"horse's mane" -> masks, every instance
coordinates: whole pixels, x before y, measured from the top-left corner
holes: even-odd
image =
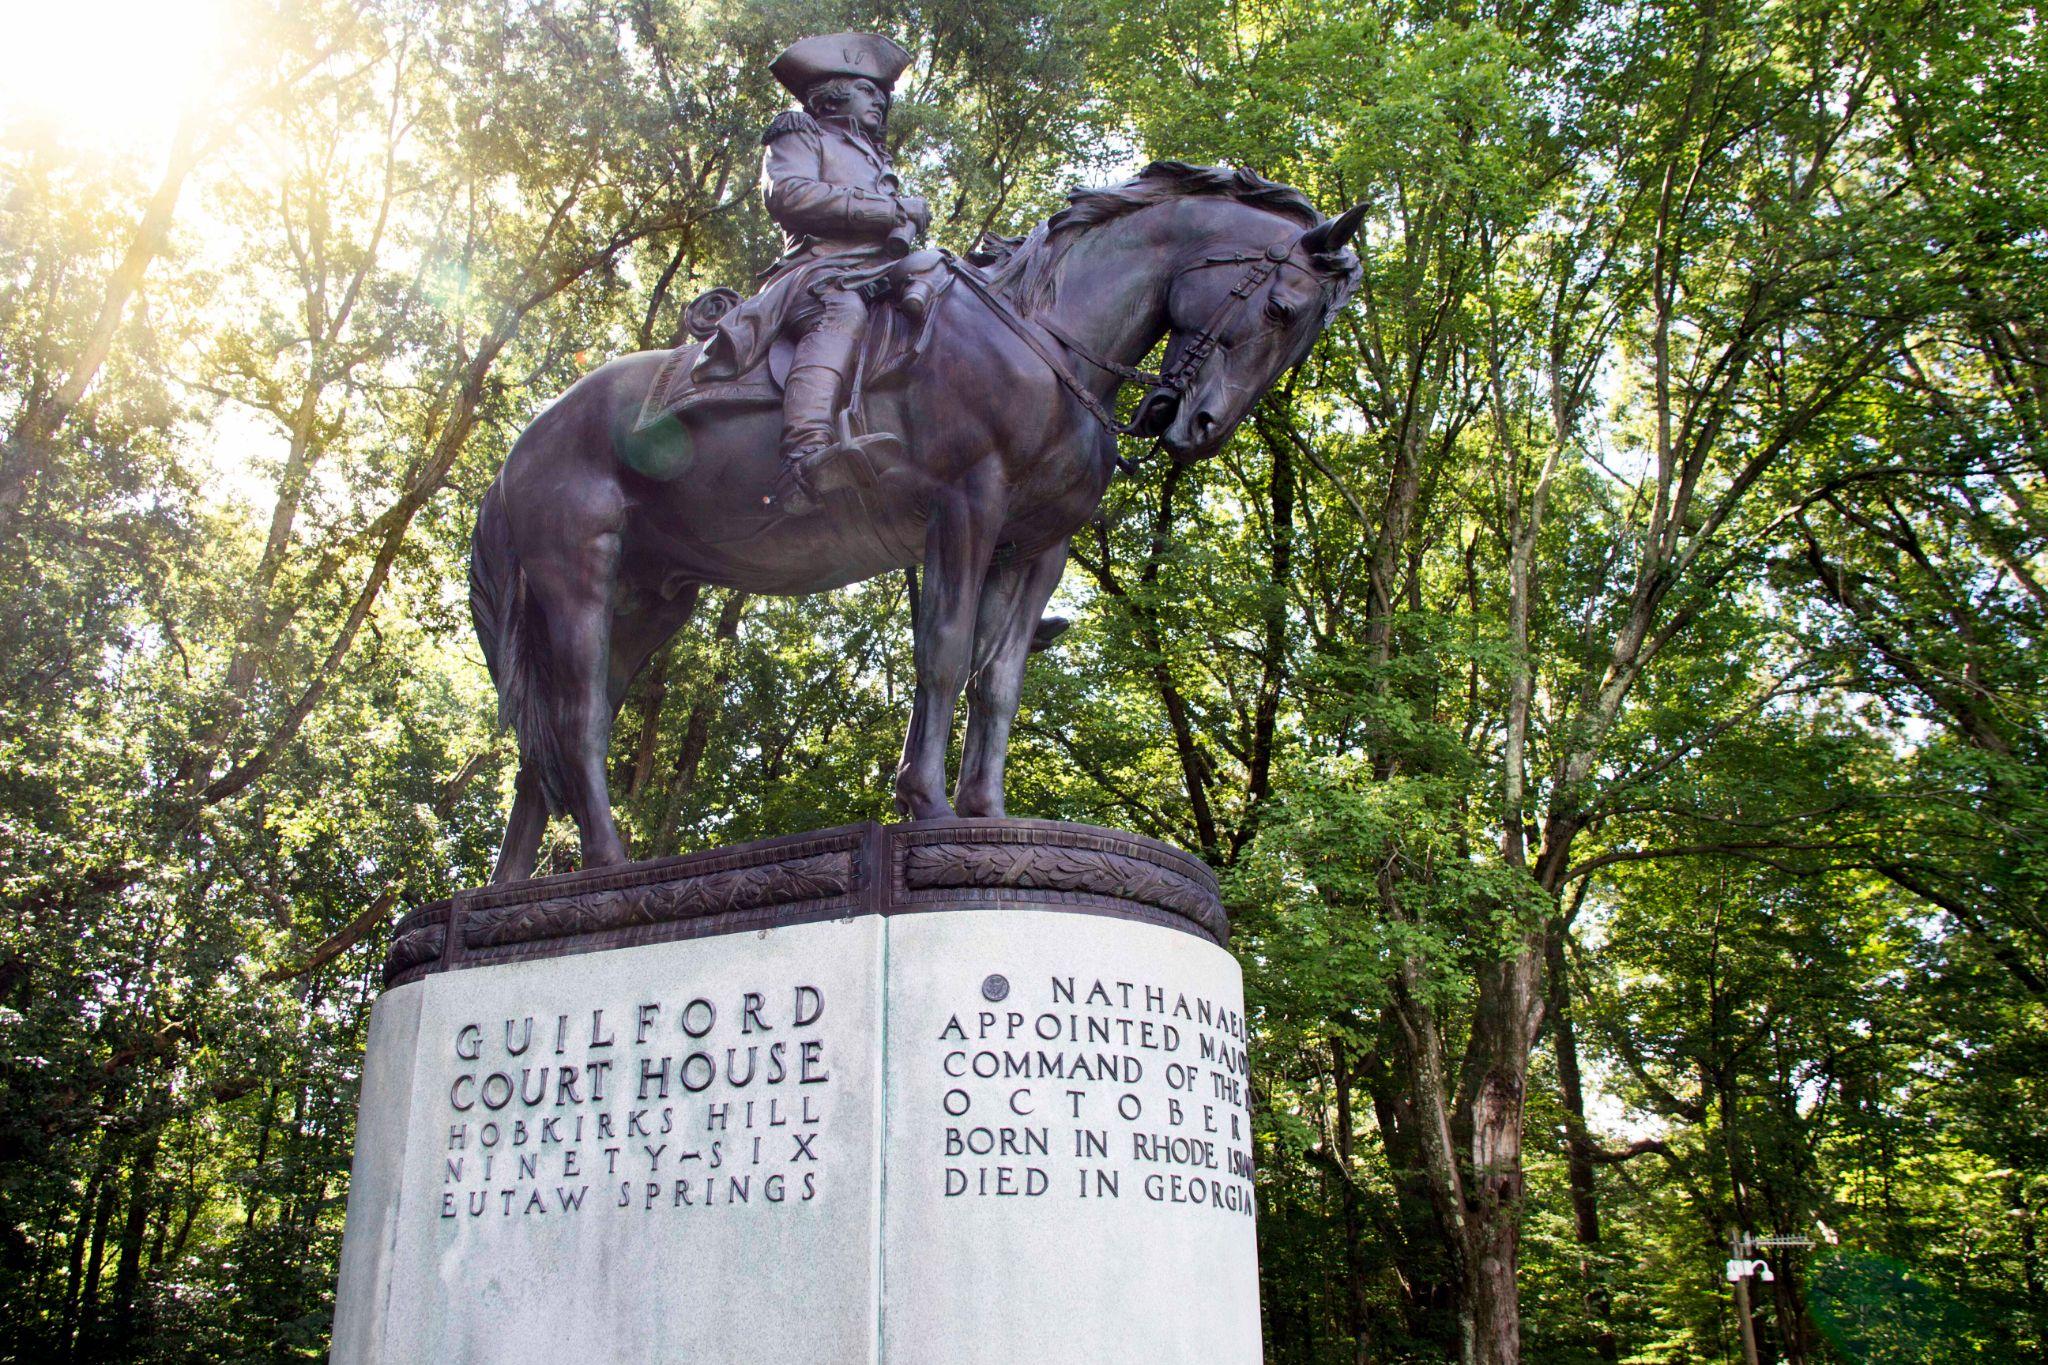
[[[1306,228],[1322,222],[1322,215],[1300,191],[1241,168],[1199,166],[1176,161],[1159,161],[1149,164],[1133,178],[1113,187],[1075,187],[1068,192],[1068,204],[1035,229],[991,273],[991,284],[1026,315],[1050,303],[1057,283],[1058,267],[1081,230],[1169,200],[1201,196],[1224,197],[1298,221]]]

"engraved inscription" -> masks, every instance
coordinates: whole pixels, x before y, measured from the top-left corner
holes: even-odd
[[[944,1018],[928,1063],[939,1072],[939,1113],[931,1117],[944,1197],[1146,1201],[1251,1217],[1253,1201],[1246,1025],[1238,1007],[1164,982],[1059,974],[1010,983],[999,1009],[990,993]]]
[[[446,1141],[435,1213],[442,1222],[528,1220],[609,1214],[622,1217],[802,1205],[822,1197],[828,1179],[821,1146],[832,1108],[836,1065],[826,1037],[827,999],[819,985],[764,986],[760,989],[622,1002],[569,1014],[521,1015],[460,1024],[445,1044],[450,1067],[444,1093]]]

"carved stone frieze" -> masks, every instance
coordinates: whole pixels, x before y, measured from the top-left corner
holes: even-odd
[[[907,890],[1013,891],[1071,893],[1133,903],[1185,916],[1221,940],[1228,928],[1214,888],[1151,860],[1111,850],[1040,843],[1003,843],[948,841],[914,844],[904,849],[903,874]]]
[[[1211,872],[1197,858],[1155,841],[1117,831],[1060,822],[957,818],[894,826],[865,824],[672,858],[481,888],[413,912],[399,922],[386,963],[386,985],[396,985],[436,971],[871,913],[896,914],[986,906],[1112,915],[1168,925],[1223,944],[1230,930]]]
[[[487,948],[738,912],[829,899],[847,894],[853,883],[853,856],[848,852],[837,852],[685,877],[680,879],[470,912],[464,920],[464,948]]]
[[[402,930],[396,937],[387,955],[385,973],[388,981],[410,972],[414,969],[439,960],[443,954],[446,938],[445,924],[430,924],[408,931]]]

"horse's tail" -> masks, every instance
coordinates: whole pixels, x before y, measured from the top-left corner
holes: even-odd
[[[501,482],[493,481],[480,504],[472,540],[469,579],[472,617],[498,697],[498,724],[515,729],[522,766],[536,777],[550,814],[565,810],[567,785],[560,743],[549,710],[547,629],[513,545]]]

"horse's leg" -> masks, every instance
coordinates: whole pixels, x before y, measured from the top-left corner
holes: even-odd
[[[982,593],[975,628],[972,675],[968,685],[968,725],[954,802],[957,813],[964,816],[1004,816],[1004,769],[1009,736],[1019,702],[1022,679],[1041,613],[1060,580],[1068,554],[1065,540],[1037,555],[991,569]]]
[[[700,585],[689,582],[671,599],[658,599],[652,607],[613,623],[607,684],[610,713],[614,721],[629,685],[655,651],[689,620],[698,598]],[[515,797],[491,883],[497,884],[531,877],[549,816],[537,776],[523,763],[515,782]]]
[[[622,705],[630,684],[656,652],[691,620],[701,592],[701,583],[687,582],[670,598],[657,598],[643,610],[614,620],[609,665],[608,687],[614,718]]]
[[[913,709],[897,774],[895,801],[899,812],[913,820],[941,818],[953,813],[945,797],[945,760],[955,712],[971,659],[977,607],[993,549],[993,534],[1000,520],[991,491],[957,486],[943,490],[935,498],[928,531],[914,635],[916,682]]]
[[[614,726],[631,684],[657,651],[690,621],[699,600],[702,584],[691,582],[683,584],[673,597],[655,597],[641,610],[614,618],[609,669],[609,702]],[[650,723],[658,718],[648,717]]]
[[[533,873],[540,844],[547,821],[547,811],[537,778],[526,765],[522,763],[515,781],[515,797],[491,882],[495,884],[529,878]]]
[[[628,857],[611,815],[606,768],[614,709],[610,694],[613,595],[621,537],[615,523],[588,531],[564,527],[562,540],[550,547],[542,564],[528,556],[528,582],[547,625],[551,686],[548,702],[559,749],[564,800],[578,827],[582,846],[582,867],[589,868],[624,862]]]
[[[609,635],[609,650],[605,672],[607,728],[602,753],[608,751],[610,723],[614,724],[628,687],[654,653],[690,620],[702,586],[687,582],[673,598],[658,598],[643,610],[614,620]],[[531,877],[549,816],[537,777],[523,764],[515,783],[515,798],[491,884]],[[608,793],[601,809],[610,818]],[[585,865],[598,865],[586,854]],[[578,744],[573,734],[569,734],[569,745]],[[579,828],[586,816],[578,814]]]

